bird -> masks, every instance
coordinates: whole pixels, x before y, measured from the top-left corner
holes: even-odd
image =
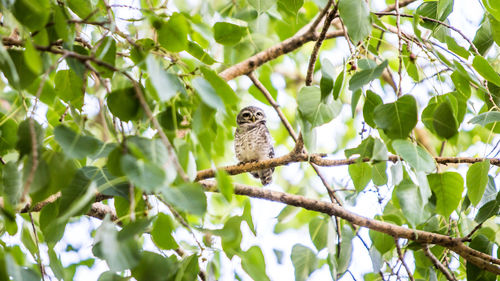
[[[266,125],[266,116],[264,112],[261,108],[254,106],[248,106],[241,109],[236,119],[237,127],[235,133],[234,147],[236,156],[240,163],[241,164],[274,158],[273,140]],[[272,183],[272,173],[274,172],[274,168],[267,169],[250,172],[255,178],[259,178],[263,186]]]

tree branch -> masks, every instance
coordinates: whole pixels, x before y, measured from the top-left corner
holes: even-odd
[[[118,219],[116,212],[110,206],[97,202],[92,204],[91,208],[87,214],[89,216],[97,218],[102,220],[104,219],[106,215],[110,215],[111,222],[112,221],[117,223]]]
[[[434,266],[444,274],[447,279],[448,280],[453,281],[457,281],[456,279],[448,270],[432,253],[429,248],[427,244],[424,244],[423,247],[423,251],[426,256],[430,259]]]
[[[398,257],[406,271],[409,279],[412,281],[416,281],[415,280],[410,269],[404,260],[404,255],[399,244],[399,239],[396,237],[394,237],[394,239],[397,251]]]
[[[353,224],[387,234],[397,238],[402,238],[425,244],[436,244],[448,248],[461,256],[468,261],[481,268],[500,275],[500,260],[486,254],[477,251],[465,245],[460,238],[455,238],[441,234],[407,228],[393,224],[364,217],[351,212],[338,205],[331,203],[308,198],[302,196],[238,184],[234,184],[234,194],[241,195],[277,202],[318,212],[333,216],[337,216],[348,221]],[[216,182],[204,180],[200,182],[207,192],[217,192]]]
[[[260,52],[245,60],[226,69],[219,74],[221,77],[227,81],[242,75],[246,75],[256,69],[263,64],[269,61],[273,60],[282,55],[299,48],[306,43],[315,40],[315,35],[314,37],[315,30],[305,29],[307,30],[301,29],[298,33],[272,47]],[[327,32],[325,38],[329,38],[340,37],[344,35],[343,30],[335,30],[333,31]],[[403,7],[415,1],[416,0],[407,0],[401,1],[399,7]],[[389,5],[383,12],[388,12],[393,11],[396,5]]]
[[[309,162],[318,166],[328,167],[349,165],[357,163],[360,161],[367,162],[372,161],[368,158],[362,159],[357,158],[343,159],[325,159],[326,154],[317,154],[295,153],[292,152],[283,156],[271,159],[248,163],[240,165],[233,165],[198,171],[195,181],[211,178],[215,176],[215,171],[221,169],[225,170],[230,175],[235,175],[247,172],[258,170],[271,168],[286,165],[290,163],[303,162]],[[491,165],[500,166],[500,158],[485,158],[463,157],[434,157],[435,163],[444,165],[451,164],[472,164],[477,162],[481,162],[485,160],[489,160]],[[389,155],[387,161],[396,162],[401,159],[400,156],[393,155]]]

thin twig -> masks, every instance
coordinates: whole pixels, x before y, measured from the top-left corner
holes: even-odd
[[[38,143],[36,131],[34,118],[39,99],[42,92],[44,86],[49,74],[56,69],[60,62],[67,57],[64,55],[59,59],[46,70],[42,77],[35,96],[35,100],[31,112],[31,116],[28,121],[30,134],[31,144],[31,155],[32,161],[30,170],[27,178],[23,188],[23,192],[21,198],[22,203],[26,202],[28,198],[27,197],[29,193],[31,185],[35,177],[35,175],[39,162],[38,147]]]
[[[339,16],[338,20],[339,18],[340,25],[342,29],[342,33],[344,37],[347,42],[349,48],[350,54],[351,52],[351,57],[354,57],[355,51],[354,47],[350,39],[350,37],[347,32],[347,29],[346,29],[342,19]]]
[[[470,243],[472,235],[476,232],[481,228],[483,223],[479,223],[481,224],[476,225],[472,231],[464,237],[463,236],[462,241],[469,241]]]
[[[131,221],[135,221],[135,190],[134,186],[130,181],[129,184],[129,198],[130,204],[129,202],[130,215],[130,219]]]
[[[399,239],[396,237],[394,237],[396,247],[399,259],[404,267],[407,273],[408,277],[411,281],[415,281],[415,280],[410,269],[404,260],[404,255],[401,250],[399,243]],[[396,1],[397,3],[397,0]]]
[[[398,71],[399,81],[396,93],[397,97],[400,97],[402,93],[401,87],[402,83],[402,40],[400,22],[399,1],[400,0],[396,0],[395,3],[396,21],[398,40],[398,54],[399,52],[398,59]]]
[[[335,17],[337,12],[338,6],[339,5],[335,4],[333,9],[328,14],[324,22],[324,25],[322,30],[315,44],[312,52],[310,58],[305,82],[306,86],[310,86],[312,82],[312,77],[314,72],[314,68],[318,55],[319,50],[325,38],[327,32],[331,24],[331,23]]]
[[[440,147],[439,157],[443,157],[441,156],[443,155],[446,143],[446,140],[444,140],[443,142],[442,140],[441,149]]]
[[[423,246],[423,250],[424,254],[428,257],[436,268],[441,271],[446,278],[451,281],[457,281],[455,277],[454,276],[450,274],[449,270],[435,257],[430,250],[428,244],[424,244]]]
[[[37,250],[37,254],[36,256],[37,262],[39,266],[42,280],[43,281],[45,280],[45,274],[46,274],[42,261],[40,251],[39,242],[37,233],[34,222],[31,212],[28,213],[28,214],[30,218],[32,229],[34,235],[35,243]]]
[[[464,39],[468,42],[476,54],[479,54],[479,52],[475,45],[473,43],[463,32],[456,28],[444,22],[440,21],[439,20],[427,17],[418,15],[419,18],[425,21],[429,21],[432,22],[437,23],[444,26],[449,29],[450,29],[456,32]],[[414,17],[414,15],[406,14],[398,14],[399,9],[396,9],[396,13],[388,12],[375,12],[374,14],[378,16],[383,16],[388,15],[412,18]]]
[[[311,24],[308,28],[308,33],[312,33],[313,35],[316,31],[316,27],[317,28],[321,21],[327,13],[333,3],[333,0],[329,0],[325,6],[318,15],[316,19]]]

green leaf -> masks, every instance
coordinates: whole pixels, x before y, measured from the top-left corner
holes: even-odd
[[[100,192],[101,194],[111,196],[120,196],[128,200],[130,198],[129,193],[129,183],[124,179],[119,179],[110,174],[107,167],[102,168],[93,166],[86,166],[81,169],[85,176],[89,179],[94,181],[98,187],[107,187]]]
[[[279,9],[284,11],[288,14],[295,17],[297,14],[299,10],[303,5],[304,4],[304,0],[278,0],[277,4]]]
[[[336,78],[333,90],[333,96],[335,100],[337,100],[344,86],[345,82],[345,68]]]
[[[295,281],[305,281],[314,270],[316,269],[318,262],[316,255],[312,250],[307,247],[300,244],[297,244],[293,246],[291,254],[291,259],[295,269]]]
[[[408,95],[404,95],[396,101],[397,102],[378,105],[374,110],[374,121],[377,126],[382,129],[387,136],[392,139],[405,139],[413,129],[417,123],[417,107],[415,97]]]
[[[349,82],[349,89],[353,92],[377,78],[381,75],[388,64],[388,60],[384,60],[381,64],[377,65],[373,65],[369,68],[365,69],[363,69],[355,73],[351,78]],[[355,0],[358,1],[363,1],[361,0]]]
[[[466,49],[458,44],[453,37],[449,36],[446,36],[445,39],[449,50],[462,57],[466,59],[470,56],[470,52]]]
[[[57,36],[60,38],[64,41],[68,42],[72,42],[75,35],[73,32],[75,32],[74,26],[66,24],[69,19],[69,16],[66,7],[57,5],[53,5],[52,7],[54,10],[54,26]]]
[[[210,83],[205,79],[201,77],[197,77],[192,80],[192,84],[197,93],[205,104],[213,108],[213,109],[223,111],[221,112],[226,113],[224,103]]]
[[[341,235],[342,239],[340,247],[341,250],[338,256],[335,256],[337,267],[337,272],[340,274],[344,273],[349,267],[352,259],[353,245],[352,241],[355,236],[355,234],[349,225],[344,225],[341,231]]]
[[[79,135],[69,128],[61,125],[54,129],[54,135],[55,139],[59,144],[63,150],[65,154],[72,158],[81,159],[86,157],[97,152],[103,144],[99,140],[91,136]]]
[[[141,110],[141,105],[136,95],[134,87],[128,87],[112,91],[106,98],[106,103],[108,106],[110,112],[115,116],[126,122],[131,120],[135,120],[139,119]]]
[[[246,27],[240,26],[235,24],[224,22],[217,22],[213,27],[214,34],[214,38],[216,42],[223,45],[232,46],[236,44],[245,36],[246,32]]]
[[[436,197],[436,212],[442,215],[446,218],[450,216],[453,211],[457,208],[462,198],[462,194],[464,186],[463,178],[459,173],[453,172],[444,172],[446,173],[432,174],[427,176],[430,187]]]
[[[489,112],[482,113],[472,118],[468,123],[477,124],[481,126],[484,126],[488,124],[496,122],[500,122],[500,112],[494,111],[487,111]]]
[[[359,192],[363,191],[370,181],[372,176],[372,169],[370,165],[368,163],[364,162],[360,162],[360,163],[351,164],[348,168],[349,174],[353,182],[355,188],[357,192]]]
[[[256,236],[256,231],[251,212],[251,203],[249,199],[246,199],[244,202],[244,208],[242,216],[242,220],[244,220],[248,225],[248,226],[254,235]]]
[[[476,32],[476,33],[472,42],[476,48],[477,48],[480,55],[485,55],[494,43],[491,23],[485,17],[482,22],[479,28]],[[472,49],[472,45],[470,49],[471,51]]]
[[[488,14],[488,19],[491,26],[491,32],[493,39],[496,44],[500,46],[500,21],[499,19],[495,19],[491,14],[489,16]]]
[[[116,52],[116,41],[112,37],[108,36],[102,39],[98,44],[100,44],[97,49],[95,55],[97,59],[106,63],[114,67],[115,66]],[[94,67],[98,70],[101,76],[105,78],[111,78],[115,72],[113,70],[105,66],[94,63]]]
[[[169,257],[165,257],[157,253],[150,252],[148,251],[144,251],[141,256],[139,263],[131,270],[133,277],[139,281],[157,281],[170,280],[174,277],[179,266],[177,259],[174,254]]]
[[[49,204],[42,209],[40,215],[39,221],[41,230],[44,236],[46,242],[53,243],[57,242],[62,239],[64,234],[66,225],[66,221],[62,222],[63,223],[58,223],[56,219],[57,219],[59,212],[59,200],[54,203]]]
[[[34,257],[38,252],[37,247],[35,243],[34,236],[33,238],[32,233],[26,222],[22,223],[21,238],[22,243],[29,251]]]
[[[268,10],[276,3],[276,0],[248,0],[248,3],[255,9],[256,9],[259,14],[260,14],[267,11]]]
[[[199,184],[184,184],[178,187],[166,187],[161,189],[161,191],[164,195],[166,200],[173,205],[179,209],[193,214],[199,216],[203,216],[206,211],[207,207],[207,199],[203,189]]]
[[[353,155],[358,154],[360,158],[371,158],[373,154],[375,140],[373,137],[369,136],[369,137],[363,140],[360,145],[359,144],[356,148],[348,149],[344,151],[346,158],[350,158]]]
[[[28,155],[32,153],[32,140],[30,126],[30,120],[26,119],[21,122],[18,127],[17,136],[17,141],[16,148],[20,154],[20,158],[25,155]],[[35,129],[37,149],[39,152],[43,144],[44,135],[45,133],[41,125],[33,119]]]
[[[373,150],[372,160],[385,161],[388,159],[388,151],[386,145],[379,139],[375,139]]]
[[[50,262],[50,267],[52,270],[56,278],[60,280],[67,280],[66,273],[63,266],[61,262],[61,259],[57,254],[54,249],[54,248],[49,246],[48,249],[48,254]]]
[[[187,36],[189,29],[189,24],[183,14],[178,13],[174,13],[166,23],[161,24],[161,26],[158,30],[158,41],[162,47],[171,52],[179,52],[188,49],[188,40]]]
[[[135,185],[142,189],[146,192],[154,192],[158,190],[165,182],[166,178],[165,170],[161,168],[161,167],[143,159],[139,159],[129,154],[122,156],[120,160],[120,166],[122,171],[126,171],[126,175],[131,182]]]
[[[30,194],[36,192],[40,190],[46,189],[51,179],[50,180],[49,168],[46,161],[43,159],[38,159],[38,164],[36,168],[32,182],[29,188]],[[29,157],[25,158],[23,170],[23,182],[27,181],[30,175],[33,163],[33,158],[31,154]]]
[[[265,261],[264,256],[260,247],[256,246],[252,246],[244,253],[240,254],[241,260],[241,266],[248,274],[253,280],[270,280],[266,272],[266,265]]]
[[[461,93],[467,100],[470,98],[471,94],[471,88],[470,83],[467,77],[464,76],[457,71],[455,71],[451,74],[451,78],[455,87],[459,93]]]
[[[96,231],[93,251],[95,255],[105,260],[112,271],[120,271],[133,268],[140,262],[140,255],[138,246],[134,239],[128,239],[124,241],[120,241],[118,238],[118,232],[114,223],[109,220],[109,216],[106,216],[101,225]]]
[[[69,185],[62,188],[61,193],[58,216],[62,217],[72,209],[77,201],[86,199],[85,195],[92,183],[92,179],[87,176],[85,170],[85,166],[76,172]],[[74,212],[81,215],[85,213],[88,209],[93,198],[88,198],[88,202],[81,207]]]
[[[204,50],[201,46],[196,43],[192,41],[188,41],[188,47],[186,51],[191,55],[207,65],[210,65],[216,62],[208,53],[204,51]]]
[[[321,92],[320,88],[312,86],[308,86],[301,88],[298,94],[297,99],[299,110],[303,115],[307,121],[311,123],[313,127],[315,127],[329,122],[339,114],[341,109],[341,103],[334,101],[324,103],[326,102],[321,101]]]
[[[210,84],[217,93],[222,99],[226,105],[233,105],[238,103],[239,98],[231,87],[227,83],[224,79],[223,79],[213,70],[205,66],[201,66],[200,69],[204,77]]]
[[[35,73],[41,73],[43,70],[42,54],[34,47],[32,41],[30,40],[26,40],[25,46],[25,50],[24,54],[26,63],[29,68]]]
[[[393,237],[387,234],[373,230],[369,229],[369,235],[373,245],[382,255],[391,250],[395,247],[395,242]]]
[[[159,101],[164,102],[168,101],[179,92],[184,93],[186,92],[182,83],[177,76],[171,73],[166,72],[161,66],[159,62],[155,59],[153,55],[149,55],[146,59],[147,70],[151,80],[152,84],[156,91]]]
[[[154,243],[160,248],[166,250],[176,249],[179,247],[172,235],[172,232],[175,231],[174,223],[170,216],[163,213],[159,213],[156,220],[153,225],[153,229],[151,231],[151,236]]]
[[[368,6],[365,1],[361,0],[339,0],[338,6],[339,14],[347,29],[348,34],[353,42],[356,43],[366,38],[371,32],[372,27],[371,22],[370,14]]]
[[[33,31],[42,29],[48,21],[49,19],[51,8],[49,0],[16,0],[12,8],[12,13],[20,23],[24,25]]]
[[[57,96],[62,100],[74,106],[79,109],[81,109],[83,105],[84,94],[83,87],[83,81],[71,68],[66,70],[60,70],[56,73],[55,80],[55,88]]]
[[[217,186],[221,192],[229,203],[232,199],[234,192],[234,188],[231,177],[223,170],[217,170],[216,174]]]
[[[353,119],[355,116],[357,105],[361,96],[362,92],[362,90],[358,88],[355,92],[352,93],[351,98],[351,112]]]
[[[187,257],[183,259],[181,263],[178,271],[176,275],[175,281],[185,281],[196,280],[199,272],[198,256],[195,254],[192,255]]]
[[[366,90],[366,95],[365,102],[363,108],[363,116],[364,120],[367,124],[373,128],[377,127],[376,126],[373,118],[374,110],[378,105],[383,104],[383,101],[381,97],[374,92],[370,90]]]
[[[467,194],[471,203],[475,206],[479,203],[483,195],[487,185],[488,181],[488,174],[490,166],[489,159],[484,161],[475,163],[470,166],[467,173],[466,180],[467,190]]]
[[[328,235],[332,235],[329,233],[328,224],[328,220],[323,217],[315,217],[314,219],[309,222],[309,234],[312,241],[318,251],[320,251],[327,246]]]
[[[38,73],[34,72],[29,66],[26,60],[26,56],[23,51],[18,50],[14,49],[8,49],[10,50],[0,52],[0,69],[3,73],[12,87],[16,89],[24,89],[30,86],[38,77]]]
[[[19,172],[17,164],[12,161],[8,161],[4,166],[2,170],[2,184],[3,188],[2,192],[8,200],[11,205],[17,204],[21,198],[23,189],[21,177],[21,173]]]
[[[332,63],[327,59],[323,59],[321,62],[321,70],[322,76],[320,81],[321,99],[322,101],[326,99],[332,92],[334,84],[334,77],[335,69]]]
[[[105,271],[107,272],[103,272],[99,277],[97,281],[128,281],[129,279],[130,278],[120,276],[116,273],[109,271]],[[141,280],[137,278],[138,277],[135,277],[139,280]],[[151,280],[153,279],[149,279],[147,280]]]
[[[386,171],[387,169],[387,163],[384,161],[382,161],[372,165],[372,180],[375,185],[380,186],[387,184],[388,179]]]
[[[411,167],[417,171],[421,171],[429,173],[435,170],[435,165],[434,160],[431,155],[427,154],[429,153],[421,147],[414,144],[406,140],[396,140],[392,142],[392,145],[397,154],[401,156],[405,161],[409,163]]]
[[[0,155],[4,154],[9,150],[15,148],[17,141],[17,136],[18,126],[14,120],[14,119],[8,117],[2,113],[0,113]]]
[[[484,222],[491,217],[497,215],[500,209],[500,202],[496,200],[491,200],[482,206],[479,210],[474,220],[478,223],[482,223]]]
[[[416,226],[425,221],[424,212],[425,203],[422,197],[418,186],[414,184],[410,179],[404,179],[400,184],[396,186],[395,190],[401,210],[402,210],[404,215],[413,228],[416,228]]]
[[[494,0],[482,0],[482,2],[487,11],[497,20],[500,21],[500,8],[498,4],[499,3]]]
[[[92,3],[90,0],[68,0],[67,3],[69,8],[77,15],[82,19],[91,19],[93,18],[89,18],[96,8]]]
[[[487,80],[490,82],[495,84],[495,85],[500,87],[500,76],[493,68],[486,59],[481,56],[477,55],[476,55],[473,60],[473,61],[472,65],[477,72]]]
[[[421,16],[427,17],[441,21],[445,21],[448,16],[451,12],[453,8],[453,1],[448,0],[438,1],[427,1],[421,4],[417,9],[417,14]],[[434,22],[428,21],[423,21],[419,24],[426,28],[433,30],[437,30],[440,26],[439,24]]]

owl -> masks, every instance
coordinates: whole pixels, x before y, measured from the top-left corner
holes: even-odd
[[[237,116],[237,128],[235,134],[235,139],[234,146],[237,159],[242,163],[257,161],[274,158],[274,150],[272,142],[272,138],[266,126],[266,117],[262,109],[255,106],[249,106],[242,109]],[[262,184],[266,185],[272,182],[272,174],[275,168],[273,168],[250,172],[255,177],[260,179]]]

